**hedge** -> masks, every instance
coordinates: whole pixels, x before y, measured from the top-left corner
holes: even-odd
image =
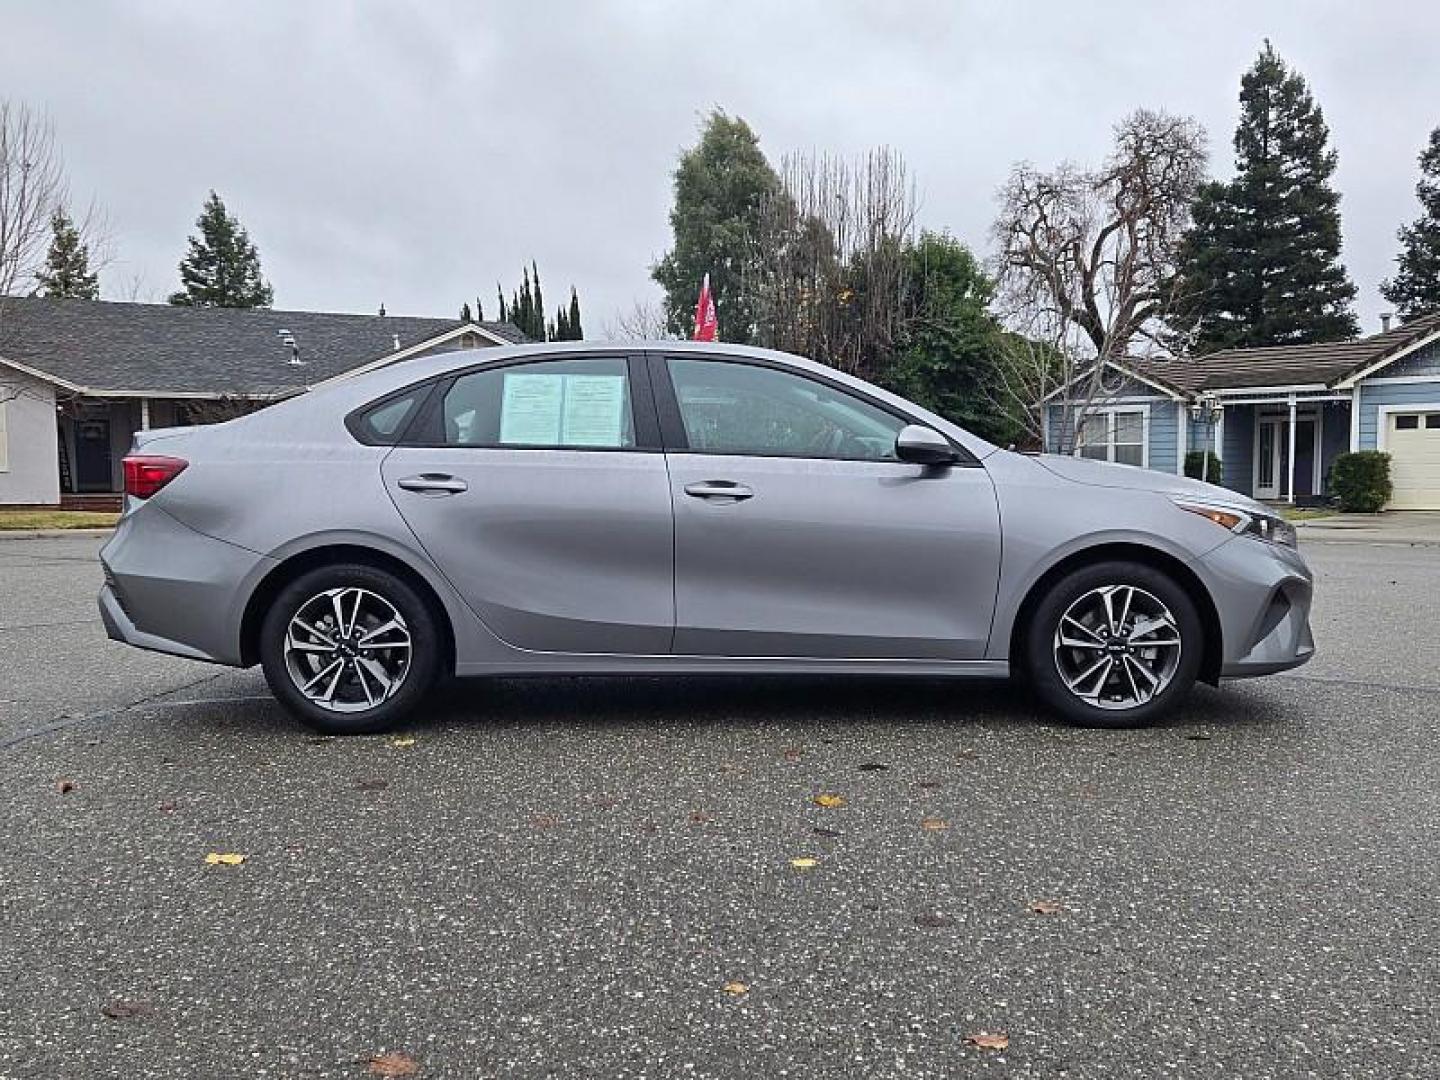
[[[1374,513],[1380,511],[1391,497],[1390,454],[1379,451],[1368,450],[1340,454],[1335,460],[1331,470],[1330,484],[1342,510],[1347,512]]]
[[[1184,466],[1184,472],[1187,477],[1202,479],[1202,470],[1207,452],[1197,450],[1188,452],[1185,457]],[[1208,452],[1209,463],[1206,478],[1209,482],[1220,484],[1222,476],[1222,461],[1214,452]]]

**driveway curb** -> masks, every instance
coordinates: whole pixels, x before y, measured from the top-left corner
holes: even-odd
[[[43,538],[53,538],[71,536],[97,536],[108,535],[114,532],[114,527],[100,527],[94,528],[20,530],[0,530],[0,541]]]

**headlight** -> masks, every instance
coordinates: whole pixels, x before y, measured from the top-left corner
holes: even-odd
[[[1293,526],[1279,516],[1251,511],[1223,504],[1178,499],[1174,501],[1180,509],[1203,517],[1235,534],[1250,536],[1268,543],[1293,548],[1297,547],[1297,535]]]

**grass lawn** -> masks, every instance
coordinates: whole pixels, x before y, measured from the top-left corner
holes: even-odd
[[[1305,521],[1334,516],[1338,511],[1328,508],[1313,508],[1287,507],[1282,510],[1282,516],[1289,521]]]
[[[105,512],[46,510],[0,510],[0,531],[97,528],[109,528],[115,525],[120,515],[116,513]]]

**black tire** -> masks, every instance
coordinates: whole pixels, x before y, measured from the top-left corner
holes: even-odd
[[[260,630],[259,653],[263,670],[271,691],[288,712],[313,729],[331,735],[370,734],[391,730],[419,705],[435,683],[442,667],[443,640],[435,614],[410,584],[387,571],[365,564],[339,564],[308,571],[283,588],[267,611]],[[338,712],[314,702],[300,689],[286,656],[286,641],[291,622],[302,608],[333,589],[360,589],[380,599],[372,603],[390,605],[401,617],[410,642],[409,659],[393,691],[372,706],[361,704],[356,687],[366,685],[366,699],[381,688],[374,677],[359,680],[354,672],[356,651],[348,652],[351,674],[341,671],[344,689],[356,698],[356,711]],[[379,657],[397,665],[406,652],[395,648]],[[301,654],[296,654],[296,665],[310,662]],[[334,663],[329,654],[313,663]]]
[[[1063,577],[1040,599],[1024,632],[1025,667],[1033,693],[1067,724],[1104,728],[1130,728],[1150,725],[1165,717],[1181,704],[1195,682],[1204,649],[1202,621],[1190,596],[1171,576],[1146,564],[1124,561],[1109,561],[1081,567]],[[1126,706],[1121,699],[1133,699],[1127,685],[1145,686],[1143,676],[1137,680],[1126,670],[1123,656],[1116,657],[1120,666],[1107,694],[1101,694],[1113,707],[1101,707],[1072,690],[1061,673],[1056,636],[1063,617],[1077,602],[1108,586],[1127,586],[1142,590],[1165,606],[1178,630],[1179,653],[1167,682],[1147,700]],[[1090,654],[1070,649],[1064,657],[1077,663]],[[1159,649],[1133,654],[1137,658],[1160,656]],[[1101,659],[1112,655],[1099,646],[1090,646]],[[1154,660],[1146,662],[1164,666],[1164,661]],[[1130,681],[1121,682],[1120,672]],[[1093,683],[1080,683],[1082,690]]]

